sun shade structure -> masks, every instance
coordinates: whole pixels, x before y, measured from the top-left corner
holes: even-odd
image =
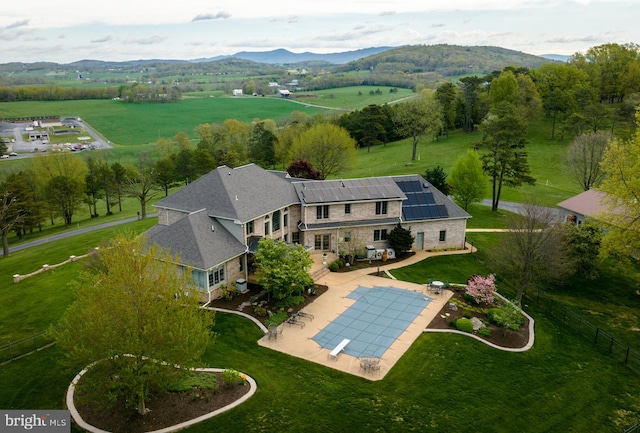
[[[394,287],[381,287],[377,286],[370,288],[359,286],[346,297],[357,301],[312,338],[322,347],[332,350],[345,339],[351,340],[344,349],[344,353],[356,357],[381,357],[395,341],[407,328],[432,300],[424,294]]]

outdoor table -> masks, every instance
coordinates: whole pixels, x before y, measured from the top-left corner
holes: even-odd
[[[444,285],[444,283],[440,281],[432,281],[431,284],[432,288],[434,289],[436,294],[439,294],[441,289]]]

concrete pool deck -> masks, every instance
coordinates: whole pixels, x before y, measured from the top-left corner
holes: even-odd
[[[304,327],[293,324],[283,324],[284,329],[277,339],[270,339],[267,334],[257,342],[262,346],[371,380],[380,380],[384,377],[424,330],[435,316],[440,312],[452,295],[451,291],[443,290],[440,294],[428,293],[426,286],[368,274],[372,272],[376,272],[376,268],[368,268],[350,272],[328,273],[317,278],[315,283],[326,285],[328,290],[305,308],[304,312],[313,315],[314,319],[304,318],[298,319],[304,323]],[[357,301],[346,297],[360,286],[372,288],[377,286],[390,287],[421,293],[430,298],[430,302],[415,318],[382,356],[380,363],[380,371],[375,373],[365,372],[360,368],[359,359],[342,352],[335,359],[329,359],[330,349],[322,348],[313,338]],[[469,254],[470,249],[457,251],[435,252],[418,251],[413,256],[403,261],[379,267],[381,276],[387,270],[412,264],[432,256],[454,254]],[[313,254],[314,264],[311,271],[312,275],[326,265],[322,263],[322,256]],[[336,259],[330,255],[327,259],[327,264]]]

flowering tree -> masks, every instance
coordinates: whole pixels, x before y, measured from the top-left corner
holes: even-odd
[[[489,304],[494,302],[494,292],[496,291],[495,284],[495,278],[493,274],[491,274],[486,277],[476,276],[471,277],[466,288],[466,293],[474,299],[478,303],[485,303]]]

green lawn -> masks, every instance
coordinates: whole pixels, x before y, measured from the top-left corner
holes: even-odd
[[[26,279],[16,284],[11,277],[15,274],[26,275],[39,269],[45,264],[53,265],[65,261],[72,255],[80,256],[103,244],[117,233],[127,229],[139,232],[146,230],[156,223],[155,217],[124,225],[100,230],[48,243],[16,252],[7,257],[0,257],[0,287],[3,287],[4,308],[0,308],[0,345],[23,338],[45,329],[58,319],[73,299],[73,294],[68,285],[84,267],[86,260],[71,263]]]
[[[374,146],[369,149],[365,148],[358,149],[356,165],[350,170],[337,176],[352,178],[409,174],[424,174],[427,169],[440,166],[449,174],[456,160],[481,140],[481,135],[477,132],[466,134],[460,131],[455,131],[434,141],[424,137],[418,144],[417,160],[411,162],[412,146],[411,140],[407,139],[381,146]],[[520,202],[530,199],[536,200],[542,205],[553,206],[566,199],[581,192],[578,182],[567,175],[561,161],[566,152],[568,144],[567,140],[550,140],[546,135],[550,128],[550,123],[547,119],[535,122],[530,129],[529,144],[527,145],[528,157],[531,173],[537,180],[535,186],[524,185],[518,188],[503,187],[501,200]],[[491,199],[491,189],[488,183],[486,197]]]
[[[216,321],[217,340],[206,351],[202,365],[237,369],[255,377],[260,389],[248,402],[226,414],[186,430],[190,432],[333,431],[447,431],[453,427],[457,431],[500,432],[617,432],[636,422],[640,399],[636,391],[637,375],[615,360],[596,351],[589,342],[532,308],[527,308],[536,320],[536,343],[530,351],[519,354],[500,352],[464,336],[423,334],[382,381],[373,382],[261,347],[256,344],[262,333],[252,322],[237,316],[218,314]],[[69,254],[80,254],[114,233],[113,229],[80,236],[24,251],[0,260],[0,273],[6,301],[0,315],[0,334],[18,337],[54,322],[74,297],[67,284],[82,266],[77,264],[15,284],[10,282],[10,274],[21,273],[40,267],[44,256],[52,263],[66,259]],[[62,355],[53,347],[4,366],[0,371],[0,408],[62,409],[65,388],[76,372],[66,371],[58,365]],[[473,233],[473,239],[481,249],[480,253],[430,259],[421,264],[393,272],[413,281],[423,278],[419,273],[458,282],[470,273],[486,273],[482,252],[501,235],[493,233]],[[131,228],[142,231],[150,224],[148,220],[134,223]]]
[[[381,432],[434,431],[516,432],[618,432],[635,422],[639,399],[636,392],[637,376],[611,359],[598,353],[586,342],[535,313],[537,343],[530,351],[520,354],[501,352],[469,338],[456,335],[422,334],[383,380],[374,382],[257,346],[256,341],[262,334],[252,322],[237,316],[219,313],[216,319],[217,338],[204,354],[203,365],[237,369],[254,377],[258,384],[258,392],[247,402],[231,411],[186,430],[186,432],[286,432],[369,431]],[[75,372],[61,370],[58,363],[62,355],[54,347],[4,366],[0,371],[0,408],[62,409],[64,391]]]

